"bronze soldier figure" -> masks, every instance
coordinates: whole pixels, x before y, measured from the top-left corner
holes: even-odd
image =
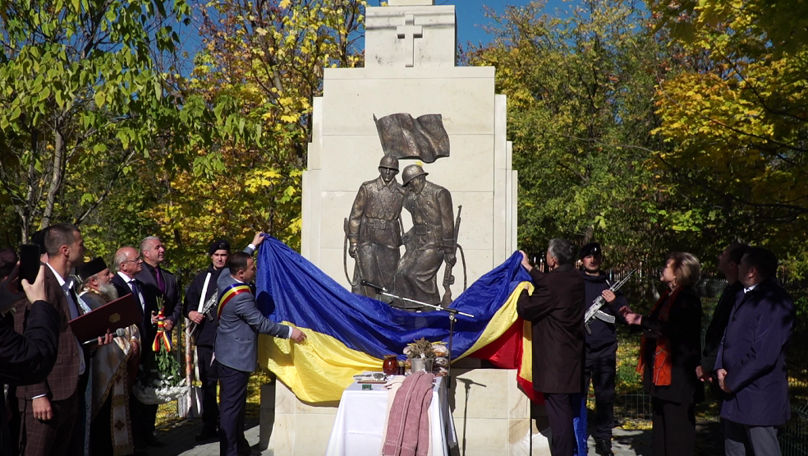
[[[356,259],[352,292],[376,298],[376,292],[373,288],[361,286],[360,281],[364,280],[391,289],[400,257],[401,235],[400,215],[405,192],[394,177],[398,172],[398,159],[386,155],[380,161],[378,178],[363,183],[355,198],[351,211],[346,232],[350,243],[349,255]]]
[[[456,260],[454,250],[454,225],[451,193],[446,189],[426,180],[427,173],[418,165],[409,165],[403,170],[402,179],[406,194],[403,205],[412,215],[413,227],[403,236],[406,249],[395,276],[394,289],[397,295],[436,305],[441,302],[436,275],[443,262],[453,265]],[[395,303],[398,307],[419,310],[419,306],[400,301]]]

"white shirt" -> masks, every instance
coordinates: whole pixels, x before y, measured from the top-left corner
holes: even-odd
[[[136,291],[132,287],[132,283],[130,283],[136,279],[128,277],[124,272],[118,271],[117,273],[129,287],[133,294]],[[141,305],[141,309],[145,312],[145,303],[142,292],[137,293],[137,296]]]
[[[49,263],[45,262],[45,264],[53,273],[57,280],[57,281],[65,294],[69,306],[69,301],[75,301],[72,296],[70,296],[68,291],[64,288],[66,283],[62,277]],[[79,359],[80,363],[79,368],[79,375],[81,375],[85,372],[86,368],[84,356],[83,348],[80,341],[79,342],[77,338],[75,339],[79,349]],[[79,303],[75,302],[76,308],[77,313],[78,311]],[[33,399],[44,396],[46,395],[40,395],[32,398]]]

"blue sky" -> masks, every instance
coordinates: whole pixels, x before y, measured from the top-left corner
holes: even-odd
[[[478,44],[488,43],[493,37],[485,30],[486,26],[493,26],[493,21],[485,15],[486,8],[490,9],[495,15],[502,15],[507,6],[524,6],[532,0],[434,0],[435,5],[455,5],[457,20],[457,39],[460,46],[466,48],[467,43]],[[179,25],[178,29],[182,42],[181,49],[192,56],[198,51],[201,45],[197,29],[200,24],[194,23],[200,19],[195,11],[193,23],[188,26]],[[551,15],[565,14],[564,12],[575,0],[546,0],[545,12]],[[368,6],[378,6],[382,0],[368,0]]]
[[[531,0],[434,0],[435,5],[455,5],[457,20],[457,42],[464,47],[469,42],[476,44],[487,43],[493,38],[485,30],[485,26],[493,25],[493,21],[484,14],[486,7],[492,10],[495,14],[500,15],[505,11],[506,5],[521,6],[528,4]],[[547,0],[545,11],[552,15],[557,9],[563,10],[569,6],[569,1],[557,0]],[[368,6],[379,6],[380,0],[368,0]]]

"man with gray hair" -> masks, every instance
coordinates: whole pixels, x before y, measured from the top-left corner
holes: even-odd
[[[160,264],[164,262],[165,248],[158,236],[148,236],[142,240],[140,248],[143,261],[143,268],[135,277],[143,283],[148,298],[154,300],[153,306],[159,311],[163,310],[165,318],[165,329],[169,334],[181,317],[181,306],[179,306],[179,288],[175,275],[169,271],[161,268]]]
[[[529,263],[527,255],[522,251],[522,265],[531,274],[534,290],[532,294],[523,291],[516,305],[519,317],[532,322],[533,354],[533,388],[544,395],[551,433],[551,452],[553,456],[572,456],[576,446],[573,424],[574,411],[579,407],[579,396],[582,391],[582,371],[584,355],[584,331],[583,320],[585,305],[585,281],[574,267],[575,247],[564,239],[551,239],[546,255],[546,261],[549,273],[540,272]]]
[[[155,306],[156,299],[151,294],[152,290],[146,287],[137,277],[143,269],[143,260],[137,249],[131,246],[123,246],[115,253],[113,265],[117,271],[112,281],[120,296],[132,293],[141,307],[143,314],[143,318],[138,327],[143,343],[140,349],[140,372],[149,372],[154,364],[155,360],[151,342],[156,334],[156,316],[158,310]],[[133,393],[130,397],[130,410],[132,421],[134,446],[136,450],[145,450],[147,446],[163,446],[153,435],[158,405],[146,404],[139,401]]]

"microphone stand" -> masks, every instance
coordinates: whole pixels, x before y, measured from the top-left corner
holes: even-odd
[[[449,323],[449,341],[448,348],[449,352],[448,356],[447,377],[447,381],[451,384],[451,368],[454,326],[457,314],[475,319],[474,315],[473,315],[450,308],[446,308],[436,305],[396,295],[388,291],[385,287],[363,280],[362,279],[361,284],[375,289],[378,294],[400,300],[431,308],[438,311],[442,311],[448,313]]]

